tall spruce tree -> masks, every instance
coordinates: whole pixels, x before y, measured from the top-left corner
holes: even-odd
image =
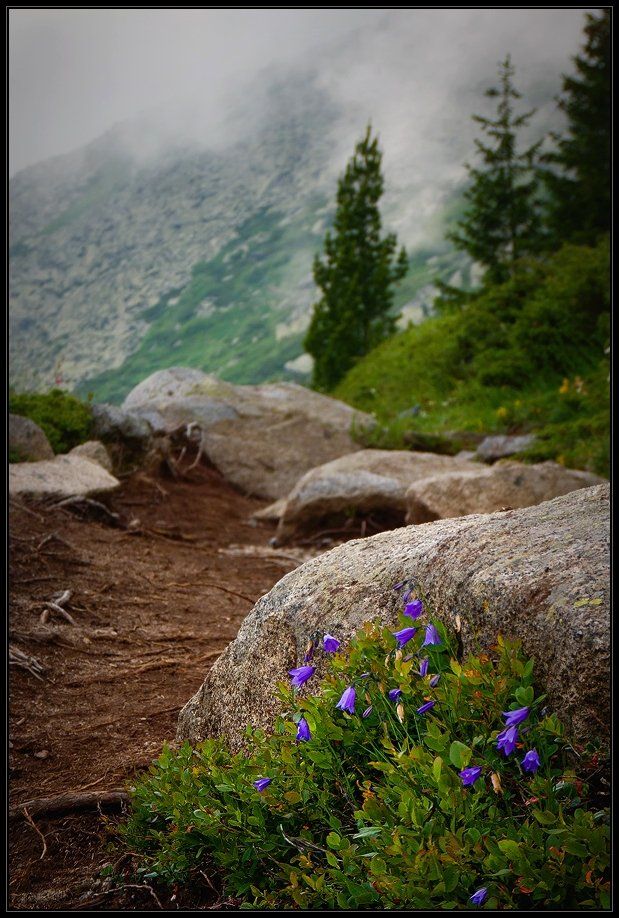
[[[471,182],[464,195],[468,205],[462,220],[457,223],[458,231],[448,234],[448,238],[486,269],[484,283],[501,283],[511,277],[518,259],[537,250],[542,238],[540,205],[538,199],[539,180],[537,159],[541,140],[519,153],[517,147],[517,131],[527,125],[535,110],[518,115],[514,111],[513,101],[522,97],[512,84],[514,71],[509,55],[499,66],[500,88],[489,88],[484,95],[498,99],[496,118],[492,119],[477,115],[472,116],[489,140],[485,143],[476,138],[475,143],[482,162],[480,167],[466,166]]]
[[[382,154],[369,124],[365,136],[356,146],[355,152],[338,184],[337,205],[332,232],[327,232],[324,243],[324,254],[315,258],[313,268],[314,281],[323,293],[313,309],[312,319],[304,341],[305,350],[314,357],[313,386],[319,390],[330,391],[358,359],[395,332],[397,318],[392,312],[395,283],[405,276],[408,266],[404,247],[396,254],[397,242],[395,234],[381,235],[381,219],[378,205],[384,186],[381,170]]]
[[[611,72],[610,49],[610,8],[600,10],[601,16],[587,14],[585,30],[586,40],[581,56],[574,57],[576,74],[563,77],[563,95],[557,102],[567,117],[567,133],[563,136],[553,135],[556,142],[556,149],[544,157],[546,162],[559,167],[559,172],[547,171],[545,178],[550,197],[547,221],[556,245],[566,240],[577,242],[594,242],[596,237],[610,230]]]

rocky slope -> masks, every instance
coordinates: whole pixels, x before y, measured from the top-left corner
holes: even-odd
[[[18,388],[48,389],[55,381],[101,400],[120,402],[131,387],[156,369],[177,364],[201,368],[234,382],[253,383],[276,378],[302,379],[308,368],[302,357],[301,339],[315,294],[311,271],[313,255],[319,250],[332,213],[337,177],[353,147],[340,158],[342,119],[350,120],[308,74],[269,82],[252,129],[223,148],[178,147],[140,160],[132,154],[147,128],[139,123],[117,127],[83,149],[24,170],[10,182],[10,329],[11,383]],[[398,296],[405,320],[419,316],[431,301],[433,273],[467,282],[470,268],[462,257],[438,242],[411,256],[412,269]],[[393,189],[385,197],[386,225],[390,215],[397,223],[401,203]]]

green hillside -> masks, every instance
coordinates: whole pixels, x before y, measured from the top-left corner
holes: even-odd
[[[185,287],[170,291],[142,316],[149,325],[136,350],[118,368],[104,372],[82,382],[74,391],[84,398],[91,392],[95,400],[119,403],[134,386],[156,370],[179,365],[200,369],[237,384],[251,384],[282,379],[303,379],[285,369],[284,364],[302,354],[303,328],[296,330],[290,316],[295,314],[290,292],[311,283],[310,299],[316,293],[310,278],[313,255],[320,249],[320,239],[312,229],[328,202],[318,196],[292,218],[276,210],[263,208],[244,221],[234,238],[213,258],[193,265],[191,280]],[[429,289],[437,277],[446,280],[458,273],[466,285],[470,278],[470,259],[443,241],[411,252],[409,272],[397,291],[393,309],[416,321],[426,315],[433,299]],[[276,327],[289,325],[290,331],[278,336]]]
[[[383,343],[354,367],[333,394],[356,407],[374,413],[381,423],[371,445],[401,447],[411,443],[414,434],[519,433],[535,431],[539,440],[527,457],[535,460],[550,459],[609,475],[609,247],[607,238],[594,248],[567,245],[549,258],[524,261],[515,277],[504,285],[489,288],[462,308],[414,326]],[[467,442],[465,435],[451,441],[452,450]]]

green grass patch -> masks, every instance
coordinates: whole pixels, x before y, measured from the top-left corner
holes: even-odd
[[[354,367],[333,394],[356,407],[375,414],[380,423],[368,444],[403,449],[414,433],[537,433],[538,442],[526,459],[553,459],[571,466],[609,475],[610,407],[609,378],[609,282],[607,241],[594,248],[567,246],[545,261],[527,261],[513,281],[487,290],[459,310],[426,320],[383,343]],[[397,417],[412,408],[415,416]]]
[[[56,454],[66,453],[76,446],[88,440],[91,432],[92,418],[90,406],[74,396],[56,388],[46,393],[11,393],[9,397],[9,411],[14,414],[30,418],[43,430]]]

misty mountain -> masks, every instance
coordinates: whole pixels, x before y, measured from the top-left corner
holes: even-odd
[[[10,382],[19,389],[48,389],[59,378],[63,385],[102,399],[119,400],[136,383],[156,369],[174,365],[195,366],[234,382],[251,383],[280,378],[303,380],[308,372],[307,358],[302,357],[302,339],[317,292],[310,271],[334,212],[337,181],[363,127],[362,112],[338,103],[311,73],[277,75],[266,74],[252,96],[231,114],[227,143],[217,142],[210,149],[186,139],[161,144],[147,118],[118,126],[83,149],[22,170],[10,183]],[[466,285],[472,283],[470,263],[443,241],[445,227],[461,206],[458,184],[446,182],[441,189],[417,187],[419,176],[393,182],[385,167],[386,189],[383,208],[385,231],[395,229],[401,242],[423,239],[410,249],[411,269],[395,300],[404,324],[426,314],[432,301],[432,281],[436,276]]]

